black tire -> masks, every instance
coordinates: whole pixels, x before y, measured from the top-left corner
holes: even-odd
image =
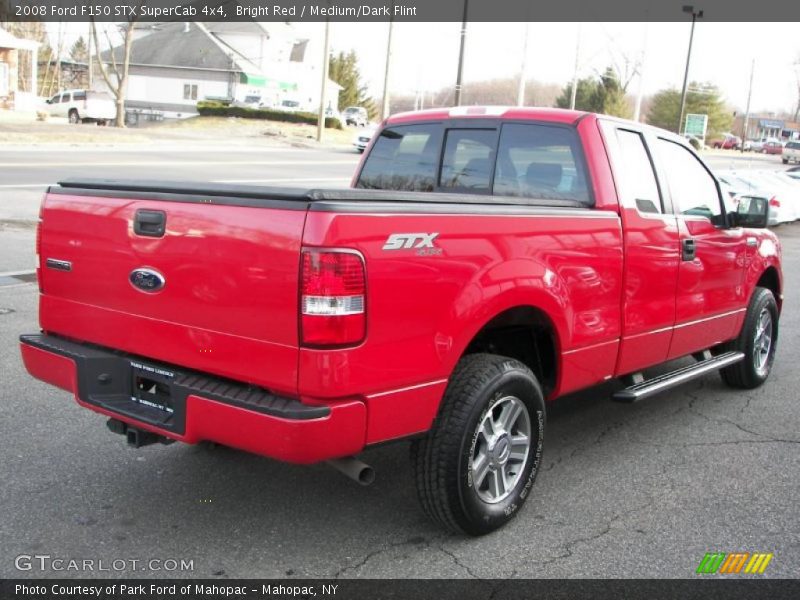
[[[784,164],[788,164],[789,162],[789,160],[787,159],[782,159],[782,163]]]
[[[419,499],[424,511],[433,521],[454,532],[475,535],[486,534],[504,525],[518,513],[528,496],[537,474],[541,458],[545,421],[545,405],[541,388],[533,373],[525,365],[514,359],[488,354],[467,355],[456,367],[444,396],[439,414],[433,427],[425,437],[412,443],[411,456]],[[488,418],[495,419],[493,409],[503,411],[503,402],[512,402],[518,410],[523,404],[527,415],[528,448],[514,468],[509,488],[492,503],[481,497],[486,491],[473,484],[473,462],[481,435],[477,428]],[[511,439],[524,432],[519,428],[513,437],[513,419],[503,447],[501,434],[490,453],[488,445],[484,450],[491,458],[511,463]],[[496,480],[496,468],[490,468],[492,479]]]
[[[74,124],[79,124],[81,121],[77,110],[73,109],[69,111],[68,116],[69,123]]]
[[[725,350],[742,352],[746,355],[742,361],[720,370],[721,378],[728,386],[741,389],[753,389],[763,384],[769,376],[774,360],[778,337],[778,329],[779,315],[776,301],[771,291],[765,288],[757,287],[752,295],[741,331],[738,338],[726,345]],[[757,353],[756,340],[760,320],[765,312],[769,315],[771,329],[770,344],[764,360],[762,351]]]

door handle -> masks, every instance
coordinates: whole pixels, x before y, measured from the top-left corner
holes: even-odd
[[[166,226],[166,216],[165,211],[140,209],[136,211],[134,222],[134,232],[138,235],[152,237],[164,237]]]
[[[682,241],[682,261],[692,261],[696,256],[696,240],[691,238],[684,238]]]

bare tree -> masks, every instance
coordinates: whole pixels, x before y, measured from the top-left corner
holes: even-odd
[[[115,127],[125,127],[125,104],[129,75],[130,60],[136,17],[130,17],[126,23],[120,26],[120,32],[122,36],[122,40],[120,61],[117,60],[117,50],[112,43],[107,31],[105,33],[109,48],[110,63],[108,64],[100,56],[97,29],[95,21],[91,18],[91,30],[95,48],[98,53],[97,63],[102,77],[115,99],[116,108]],[[140,0],[139,9],[144,5],[144,0]],[[138,14],[141,10],[137,10],[134,14]]]

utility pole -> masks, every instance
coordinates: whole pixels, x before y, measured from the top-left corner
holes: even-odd
[[[322,75],[321,86],[321,93],[318,118],[317,131],[317,141],[320,142],[322,141],[325,124],[325,104],[329,66],[329,37],[330,21],[328,17],[325,22],[324,43],[324,49]]]
[[[692,49],[695,24],[698,18],[703,18],[704,11],[700,10],[696,11],[692,5],[684,5],[682,9],[684,13],[691,13],[692,17],[692,22],[685,70],[678,121],[677,126],[677,134],[681,133],[686,100],[690,62]]]
[[[570,105],[570,109],[574,110],[576,105],[576,100],[578,80],[580,49],[582,23],[579,22],[577,32],[576,41],[575,62],[573,76]]]
[[[642,45],[639,68],[639,73],[638,90],[633,120],[637,122],[641,120],[641,109],[643,101],[644,89],[644,76],[647,51],[648,25],[645,21],[644,25]]]
[[[387,46],[384,79],[384,83],[383,96],[381,110],[381,121],[389,117],[390,112],[390,94],[389,90],[390,72],[392,53],[393,16],[389,21],[389,25]],[[394,11],[392,7],[392,15]]]
[[[527,53],[530,23],[526,22],[525,27],[520,74],[517,97],[517,106],[524,106],[525,102],[526,73]]]
[[[460,35],[460,45],[456,84],[455,89],[455,95],[454,106],[461,106],[462,90],[463,66],[465,46],[466,31],[468,12],[468,0],[464,0],[462,24]]]
[[[87,77],[88,85],[88,89],[91,90],[93,89],[93,64],[92,45],[91,22],[89,26],[90,27],[88,36],[87,37],[87,61],[88,79]]]
[[[755,65],[755,59],[752,60],[746,108],[743,124],[742,137],[742,143],[740,149],[741,153],[744,153],[745,142],[747,138],[747,134],[749,122],[751,101],[753,85]]]

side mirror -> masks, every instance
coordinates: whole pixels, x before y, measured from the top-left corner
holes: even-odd
[[[764,228],[768,226],[769,212],[769,204],[766,198],[751,196],[741,196],[736,211],[731,216],[733,221],[732,225],[736,227],[759,228]]]

